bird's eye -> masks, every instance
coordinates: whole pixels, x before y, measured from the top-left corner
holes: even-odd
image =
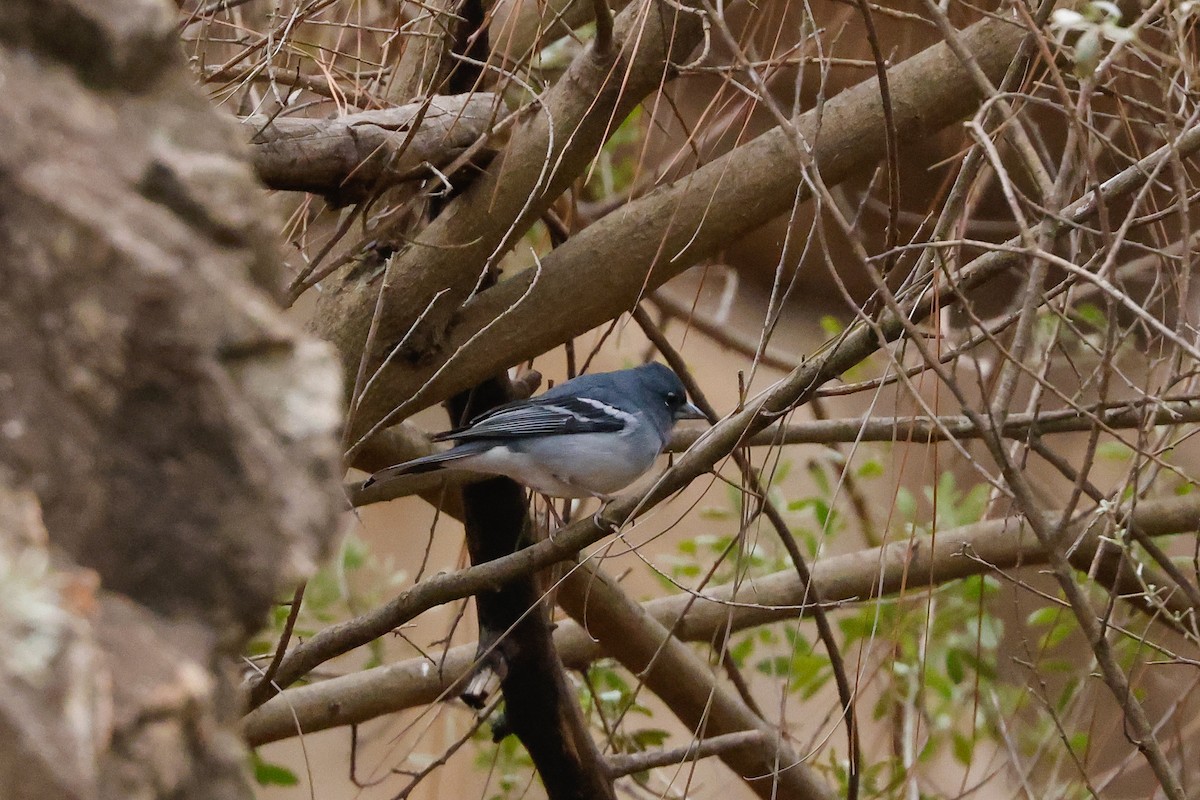
[[[679,395],[674,392],[668,392],[666,395],[666,400],[668,405],[672,405],[676,404],[679,400]]]

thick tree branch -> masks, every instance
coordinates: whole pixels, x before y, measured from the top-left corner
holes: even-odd
[[[310,192],[334,197],[339,204],[361,200],[380,189],[401,182],[427,178],[433,174],[430,166],[441,168],[451,163],[489,130],[499,109],[499,97],[493,94],[480,93],[449,96],[438,96],[391,109],[366,111],[331,119],[259,116],[246,117],[242,123],[254,133],[251,139],[254,167],[260,179],[270,188]]]
[[[379,383],[390,386],[394,397],[413,396],[417,386],[422,392],[413,409],[472,379],[477,370],[487,372],[534,356],[631,308],[643,291],[683,270],[687,263],[683,258],[670,265],[658,264],[648,278],[646,272],[659,251],[670,252],[673,244],[693,246],[704,238],[702,231],[679,242],[675,231],[664,245],[657,244],[665,226],[691,213],[677,206],[697,202],[690,185],[701,176],[718,181],[728,172],[732,187],[750,176],[786,171],[737,161],[722,163],[755,143],[751,143],[667,189],[643,198],[581,232],[546,257],[536,275],[505,281],[466,304],[446,346],[455,350],[452,367],[392,374]],[[1199,125],[1126,168],[1068,206],[1058,220],[1046,222],[1059,237],[1094,217],[1098,211],[1140,188],[1163,159],[1184,158],[1200,148]],[[848,360],[858,353],[864,358],[884,342],[900,337],[904,327],[889,313],[872,329],[860,322],[852,326],[821,361],[805,363],[787,379],[794,392],[800,378],[821,383],[834,379],[855,364]],[[1024,258],[1019,237],[969,262],[956,274],[942,281],[936,293],[944,307],[962,292],[985,284]],[[739,206],[726,207],[725,200],[733,193],[722,189],[698,216],[725,230],[715,219],[740,218],[745,207],[754,205],[751,197],[741,197]],[[933,292],[917,292],[907,316],[913,321],[925,320],[933,306]],[[826,103],[824,131],[820,143],[841,139],[833,131],[848,131],[844,126],[832,126],[837,102],[855,89]],[[893,82],[894,96],[905,97],[920,74],[916,69]],[[899,70],[924,57],[934,61],[937,46],[899,66]],[[977,35],[962,37],[969,41],[987,37],[974,26]],[[394,415],[403,417],[410,410],[403,404]],[[538,326],[528,326],[525,315],[538,320]],[[870,138],[871,132],[854,128],[859,136]],[[844,368],[830,372],[833,363],[844,364]],[[520,305],[521,314],[506,312]],[[802,132],[811,122],[799,124]]]
[[[819,387],[838,376],[902,334],[907,322],[923,320],[930,314],[936,299],[952,297],[952,289],[943,283],[934,291],[919,292],[902,318],[888,311],[873,325],[859,323],[846,330],[820,359],[809,361],[708,431],[645,494],[616,499],[606,510],[612,520],[628,520],[677,492],[750,437],[812,396]],[[284,687],[327,659],[381,636],[423,610],[568,558],[611,533],[591,518],[578,521],[559,531],[553,539],[540,542],[479,569],[427,580],[384,606],[356,620],[329,627],[286,657],[276,681]],[[1176,142],[1162,147],[1104,183],[1068,207],[1055,226],[1062,229],[1089,219],[1101,204],[1110,203],[1142,184],[1160,159],[1187,155],[1200,147],[1200,125],[1182,134]],[[966,290],[981,285],[1019,259],[1019,254],[1003,249],[988,252],[963,267],[953,278],[955,289]],[[560,252],[578,240],[577,236],[554,252]]]
[[[908,540],[820,560],[812,566],[812,584],[830,606],[910,592],[971,576],[1045,563],[1046,552],[1020,519],[983,522],[937,533],[935,537]],[[287,691],[245,718],[245,732],[251,743],[260,744],[296,735],[296,719],[305,733],[365,721],[384,714],[437,701],[472,667],[477,646],[465,645],[449,651],[439,672],[427,659],[418,658]],[[720,586],[699,594],[682,594],[648,602],[645,611],[684,641],[710,641],[715,634],[728,628],[735,631],[809,614],[806,589],[790,569],[734,585]],[[1130,524],[1152,537],[1200,531],[1200,497],[1186,496],[1164,500],[1141,500],[1130,516]],[[604,652],[581,627],[568,622],[555,631],[556,648],[567,667],[582,668]],[[1081,540],[1073,561],[1082,572],[1089,569],[1104,529],[1095,522]],[[448,588],[463,577],[463,572],[435,579]],[[497,564],[490,564],[487,572],[495,572]]]

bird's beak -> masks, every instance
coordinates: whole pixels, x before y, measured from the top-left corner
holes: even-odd
[[[707,419],[706,415],[692,403],[684,403],[674,414],[674,420],[695,419],[703,420]]]

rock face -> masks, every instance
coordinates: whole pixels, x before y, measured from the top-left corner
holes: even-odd
[[[232,730],[240,708],[229,666],[276,596],[325,554],[337,525],[341,375],[333,352],[283,319],[277,305],[276,220],[251,172],[239,126],[205,101],[181,62],[171,5],[155,0],[14,0],[0,7],[0,297],[0,574],[23,575],[50,556],[54,564],[30,577],[29,588],[46,614],[27,617],[25,600],[0,589],[0,641],[40,638],[41,655],[22,666],[0,658],[0,723],[0,786],[27,787],[5,797],[233,797],[245,794],[244,754]]]

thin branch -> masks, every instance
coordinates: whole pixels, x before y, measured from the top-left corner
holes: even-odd
[[[613,38],[613,16],[606,0],[592,0],[596,29],[593,47],[596,56],[606,60],[611,51]]]
[[[848,742],[849,760],[847,788],[847,800],[858,800],[862,754],[854,698],[838,643],[823,607],[824,600],[813,585],[810,569],[791,531],[744,452],[739,449],[733,451],[732,456],[752,494],[760,499],[761,508],[792,561],[798,577],[809,593],[805,601],[811,601],[818,633],[828,655],[844,717]],[[720,417],[692,376],[683,358],[640,305],[632,311],[635,321],[684,382],[690,396],[712,423]]]
[[[252,708],[260,705],[278,691],[274,681],[285,656],[301,607],[306,586],[306,582],[302,582],[295,589],[287,617],[280,635],[279,640],[271,661],[267,668],[251,689],[248,705]]]
[[[760,731],[755,730],[724,734],[696,740],[684,747],[661,751],[648,751],[630,754],[618,754],[609,757],[607,763],[609,775],[616,778],[660,767],[673,765],[721,754],[727,749],[751,746],[762,746],[766,744]]]
[[[356,430],[370,428],[369,421],[391,414],[397,420],[511,365],[532,358],[629,310],[643,295],[734,239],[807,198],[787,134],[776,128],[671,184],[626,205],[584,229],[543,259],[539,287],[530,293],[523,313],[496,325],[495,319],[529,288],[528,278],[518,274],[466,302],[445,334],[440,351],[448,356],[393,372],[363,405],[363,421],[354,423]],[[830,99],[818,111],[801,114],[796,123],[810,142],[826,181],[842,179],[877,159],[885,146],[877,80],[868,80]],[[963,90],[966,73],[945,45],[936,45],[894,67],[890,73],[897,128],[906,140],[930,134],[978,107],[977,97]],[[1008,21],[989,20],[971,27],[961,35],[987,74],[1002,76],[1025,35],[1023,30]],[[461,263],[429,268],[442,284]],[[489,325],[487,341],[469,344],[472,334]],[[354,340],[359,347],[366,330]],[[450,358],[452,369],[441,369]]]

